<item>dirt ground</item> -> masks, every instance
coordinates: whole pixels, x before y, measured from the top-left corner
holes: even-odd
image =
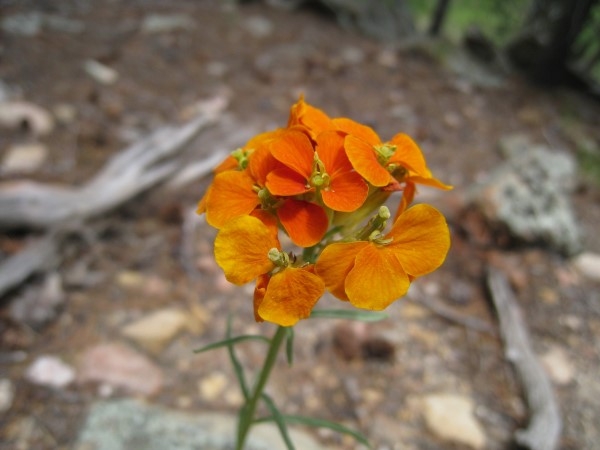
[[[385,138],[403,130],[420,144],[435,176],[462,191],[503,161],[496,144],[501,137],[521,132],[535,141],[576,154],[580,136],[600,143],[600,106],[573,92],[535,88],[513,74],[504,76],[501,85],[487,87],[451,70],[439,53],[422,44],[405,48],[378,43],[340,28],[332,19],[309,10],[286,12],[253,1],[234,8],[218,0],[160,2],[136,0],[36,2],[0,2],[0,17],[35,11],[76,20],[84,26],[78,33],[45,26],[32,37],[0,31],[0,80],[18,90],[20,97],[53,112],[66,104],[74,113],[39,140],[48,148],[48,160],[32,179],[77,185],[91,177],[113,153],[159,126],[182,122],[195,102],[220,95],[230,99],[226,113],[231,129],[216,128],[201,135],[193,144],[199,160],[231,143],[233,134],[249,135],[286,124],[289,107],[303,92],[307,101],[335,116],[346,116],[373,126]],[[564,423],[560,449],[594,449],[600,441],[600,378],[600,295],[597,285],[576,273],[567,260],[545,248],[494,249],[466,233],[453,194],[426,191],[421,198],[446,211],[453,233],[453,248],[443,268],[416,283],[409,297],[389,308],[390,319],[358,330],[335,321],[305,321],[297,326],[295,364],[290,370],[282,363],[269,388],[283,410],[338,421],[363,431],[376,448],[457,449],[469,447],[444,442],[426,429],[420,398],[434,392],[455,392],[472,399],[490,449],[510,449],[514,430],[527,424],[527,407],[518,381],[504,355],[499,335],[474,331],[418,303],[424,297],[431,298],[462,317],[475,317],[498,329],[484,286],[484,264],[492,255],[510,275],[539,355],[562,353],[561,366],[569,376],[553,379]],[[82,263],[97,281],[65,283],[67,299],[56,319],[36,330],[10,319],[9,305],[20,298],[16,291],[2,298],[1,377],[11,380],[15,393],[11,407],[0,416],[0,449],[72,448],[87,407],[100,396],[93,385],[51,389],[24,380],[25,369],[37,356],[51,354],[73,364],[86,347],[117,339],[124,323],[151,311],[174,305],[196,313],[200,325],[195,333],[185,332],[153,359],[164,371],[166,384],[150,401],[188,411],[235,411],[239,398],[225,351],[194,356],[190,351],[222,337],[228,313],[233,313],[235,333],[273,333],[273,326],[254,324],[249,289],[225,288],[210,260],[214,230],[199,225],[194,250],[200,276],[190,278],[181,263],[182,220],[204,192],[206,178],[176,192],[152,191],[89,223],[92,238],[71,243],[59,274],[72,281]],[[588,251],[599,253],[600,188],[582,175],[572,199]],[[372,354],[348,360],[341,356],[340,341],[356,340],[363,332],[392,347],[381,359]],[[140,23],[151,14],[178,14],[190,20],[176,30],[144,33]],[[83,70],[84,61],[95,60],[115,70],[119,78],[112,84],[101,84]],[[24,229],[0,235],[0,255],[16,254],[31,234]],[[214,379],[214,374],[225,374],[228,389],[215,399],[199,394],[198,381]],[[351,440],[330,433],[314,432],[327,449],[358,449]],[[11,144],[31,139],[29,131],[0,129],[0,153]],[[245,345],[242,360],[252,373],[261,361],[260,346]],[[123,280],[134,272],[146,281],[129,287]],[[35,431],[23,431],[24,420],[32,418]],[[337,307],[335,299],[323,298],[323,307]],[[17,352],[25,357],[10,359]]]

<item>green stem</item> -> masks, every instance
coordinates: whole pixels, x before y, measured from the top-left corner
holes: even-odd
[[[237,439],[236,450],[243,450],[248,433],[254,421],[254,417],[258,402],[262,395],[271,371],[275,364],[280,347],[287,334],[286,327],[279,326],[275,334],[271,340],[270,346],[266,358],[251,395],[244,406],[241,408],[239,417]]]

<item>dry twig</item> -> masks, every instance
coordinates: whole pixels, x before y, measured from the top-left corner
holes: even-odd
[[[532,349],[527,329],[508,281],[502,272],[493,268],[489,268],[487,281],[498,316],[505,347],[505,354],[507,359],[512,362],[522,383],[530,410],[531,417],[527,428],[517,431],[515,438],[518,444],[533,450],[555,450],[558,446],[562,425],[558,407],[551,384],[544,370],[538,361]]]

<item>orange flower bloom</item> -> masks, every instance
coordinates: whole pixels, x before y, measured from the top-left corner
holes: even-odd
[[[349,301],[356,307],[374,310],[384,309],[397,299],[405,295],[413,278],[429,273],[436,269],[443,263],[450,246],[449,230],[442,214],[431,206],[420,204],[405,211],[396,221],[387,235],[370,236],[368,241],[344,242],[330,244],[324,249],[316,263],[316,272],[323,280],[327,289],[340,299]]]
[[[345,147],[348,157],[356,171],[374,186],[382,187],[408,181],[415,183],[427,185],[443,189],[451,189],[451,186],[446,185],[433,177],[431,171],[427,168],[425,160],[421,151],[415,142],[408,135],[400,133],[396,135],[387,143],[382,143],[379,137],[370,127],[356,123],[350,119],[340,118],[332,120],[337,128],[347,134],[345,141]]]
[[[335,211],[352,212],[362,205],[368,194],[368,186],[359,174],[355,172],[345,153],[343,146],[344,138],[340,133],[333,131],[327,131],[320,134],[316,137],[316,152],[310,140],[304,134],[296,131],[290,131],[271,143],[272,155],[285,166],[269,173],[266,184],[269,191],[276,195],[298,195],[316,191],[321,197],[324,204]]]
[[[258,278],[254,298],[255,318],[259,321],[266,320],[284,326],[294,325],[298,320],[308,317],[312,309],[324,292],[324,283],[310,267],[290,267],[289,256],[282,252],[277,235],[258,218],[246,215],[235,218],[221,228],[215,240],[215,256],[217,263],[224,271],[227,280],[237,285],[241,285]]]
[[[331,119],[323,111],[308,104],[304,100],[303,95],[291,108],[287,128],[297,129],[306,133],[310,138],[314,140],[318,134],[324,131],[333,129]]]

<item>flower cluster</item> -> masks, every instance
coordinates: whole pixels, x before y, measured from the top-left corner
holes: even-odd
[[[241,286],[255,279],[254,308],[256,321],[269,321],[284,326],[292,326],[300,319],[307,318],[326,289],[338,298],[362,309],[381,310],[406,293],[411,281],[438,268],[445,259],[450,243],[448,227],[442,214],[429,205],[419,204],[411,207],[418,184],[444,189],[452,188],[433,177],[417,144],[406,134],[398,134],[384,143],[373,129],[347,118],[332,118],[301,99],[292,106],[287,126],[255,136],[245,146],[234,151],[215,170],[214,180],[199,203],[197,213],[205,213],[207,222],[219,230],[215,240],[215,258],[230,282]],[[395,190],[402,194],[394,218],[383,204]],[[279,238],[282,230],[294,246],[294,251],[284,251]]]

